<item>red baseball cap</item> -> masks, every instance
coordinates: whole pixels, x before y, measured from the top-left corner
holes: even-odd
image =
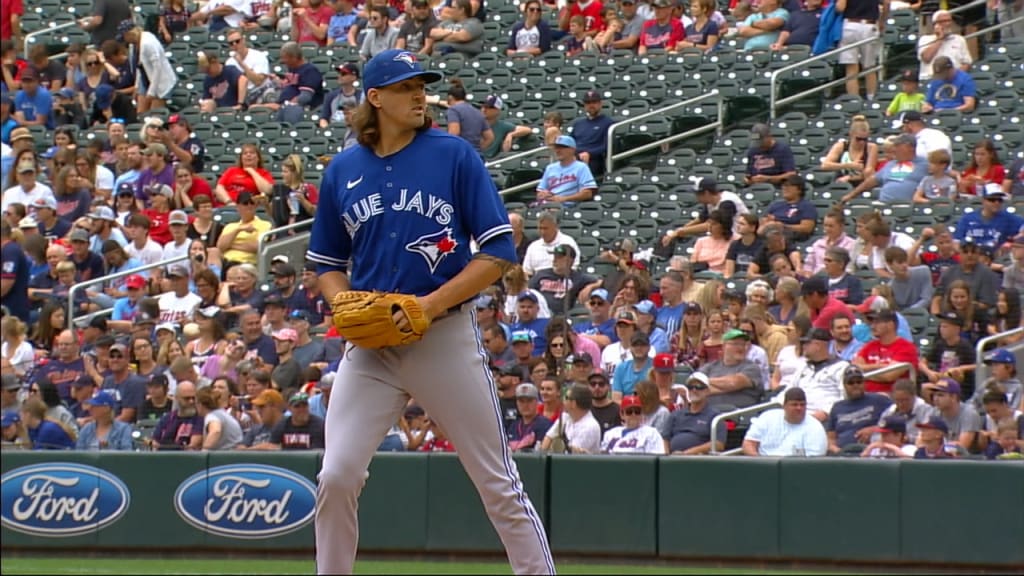
[[[675,356],[670,353],[660,353],[655,356],[653,363],[654,369],[659,372],[673,372],[676,366]]]
[[[620,409],[624,410],[631,407],[641,407],[642,409],[642,404],[638,396],[635,395],[623,396],[620,405]]]
[[[146,283],[145,279],[139,275],[129,275],[125,280],[125,284],[126,288],[133,289],[140,289],[145,287]]]

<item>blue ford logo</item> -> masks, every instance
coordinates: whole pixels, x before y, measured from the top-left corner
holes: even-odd
[[[67,463],[48,463],[21,467],[4,474],[0,480],[0,516],[4,527],[27,534],[48,537],[69,537],[89,533],[113,524],[126,513],[130,505],[130,493],[126,485],[117,477],[104,470],[87,465]]]
[[[225,537],[243,539],[257,539],[286,534],[300,529],[314,518],[316,502],[316,487],[309,479],[289,470],[268,465],[244,464],[214,467],[191,476],[179,486],[174,497],[175,509],[181,518],[197,529]]]

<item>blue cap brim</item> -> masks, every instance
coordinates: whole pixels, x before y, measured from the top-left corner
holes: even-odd
[[[422,70],[420,71],[413,71],[391,78],[385,83],[374,86],[366,86],[365,90],[367,91],[372,88],[382,88],[415,77],[422,77],[427,84],[431,84],[439,81],[443,79],[443,74],[433,71]]]

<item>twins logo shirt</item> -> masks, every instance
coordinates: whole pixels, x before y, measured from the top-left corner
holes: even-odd
[[[460,272],[471,259],[470,240],[474,238],[482,251],[508,261],[516,261],[507,214],[490,177],[476,151],[463,139],[432,129],[418,133],[404,149],[382,158],[364,146],[356,146],[337,155],[326,170],[307,258],[318,264],[320,273],[332,270],[347,271],[353,289],[404,293],[422,296],[428,294]]]

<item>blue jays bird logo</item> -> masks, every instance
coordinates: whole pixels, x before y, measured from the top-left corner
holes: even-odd
[[[453,253],[458,246],[458,241],[452,236],[452,228],[446,227],[438,232],[431,234],[422,236],[414,241],[406,245],[407,250],[419,254],[424,257],[433,274],[437,267],[444,258]]]
[[[399,62],[397,61],[405,62],[410,68],[414,68],[417,62],[417,58],[414,53],[408,52],[402,52],[394,57],[394,61]]]

